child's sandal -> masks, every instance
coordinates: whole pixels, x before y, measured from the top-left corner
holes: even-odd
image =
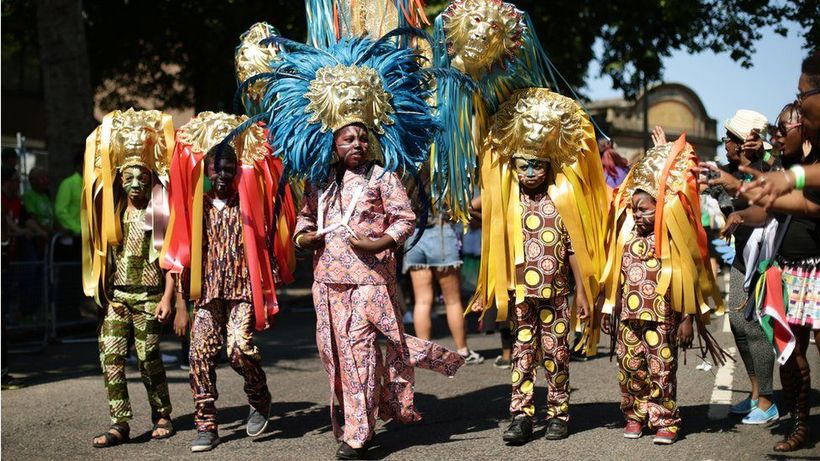
[[[99,443],[95,440],[92,445],[96,448],[112,447],[126,443],[130,441],[130,427],[117,423],[110,425],[109,431],[94,438],[104,437],[105,441],[103,443]],[[115,434],[112,430],[117,432]]]
[[[161,423],[158,421],[154,423],[152,430],[152,439],[157,440],[165,439],[172,437],[176,433],[171,420],[166,417],[165,422]],[[168,432],[164,433],[166,434],[155,436],[153,435],[157,429],[162,429]]]

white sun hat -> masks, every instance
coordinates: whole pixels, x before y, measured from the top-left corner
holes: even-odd
[[[735,115],[730,119],[724,122],[724,128],[728,131],[742,140],[746,139],[753,129],[758,129],[763,139],[763,145],[765,150],[772,150],[772,145],[765,140],[765,136],[768,123],[768,119],[761,113],[751,110],[742,109],[737,111]]]

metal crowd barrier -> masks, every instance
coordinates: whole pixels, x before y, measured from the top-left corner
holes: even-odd
[[[48,282],[47,259],[8,262],[4,263],[2,273],[2,307],[3,323],[2,334],[7,336],[3,341],[9,353],[32,353],[44,350],[48,344],[50,333],[49,325]]]
[[[97,323],[96,318],[83,318],[83,308],[88,307],[92,310],[93,301],[84,295],[81,280],[82,262],[78,259],[72,259],[62,260],[56,257],[60,254],[58,250],[60,242],[65,236],[55,235],[50,242],[48,254],[49,302],[51,323],[50,324],[50,339],[62,343],[74,343],[97,342],[97,335],[74,337],[66,337],[69,330],[79,330],[87,335],[87,328]],[[79,250],[76,256],[80,256]]]

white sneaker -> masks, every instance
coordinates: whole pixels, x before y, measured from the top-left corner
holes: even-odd
[[[467,354],[459,354],[465,359],[465,365],[480,364],[484,362],[484,357],[480,355],[474,351],[468,349]]]

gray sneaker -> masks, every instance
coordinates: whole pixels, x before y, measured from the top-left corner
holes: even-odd
[[[251,406],[247,420],[246,431],[248,436],[254,437],[263,433],[267,426],[270,415],[270,409],[268,408],[267,414],[263,414]]]
[[[200,452],[209,451],[216,447],[220,442],[220,440],[217,432],[207,431],[197,432],[197,436],[191,444],[191,452]]]
[[[485,358],[474,351],[468,349],[467,354],[465,355],[460,354],[465,361],[465,365],[482,364]]]

